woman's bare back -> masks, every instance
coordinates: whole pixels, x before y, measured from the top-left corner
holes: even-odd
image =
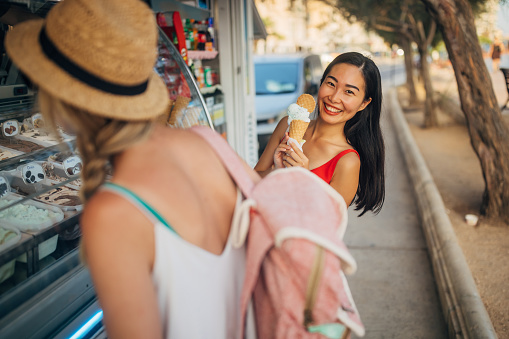
[[[115,172],[113,181],[132,190],[161,214],[183,239],[216,255],[221,253],[227,241],[236,200],[236,187],[215,153],[202,138],[188,131],[157,128],[150,139],[129,149],[115,159]]]

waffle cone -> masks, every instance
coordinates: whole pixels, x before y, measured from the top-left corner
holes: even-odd
[[[183,96],[178,95],[174,106],[172,110],[169,118],[168,123],[173,126],[177,123],[177,120],[183,116],[185,108],[189,105],[190,99],[190,98]]]
[[[308,94],[303,94],[298,98],[296,103],[300,106],[308,110],[309,113],[312,113],[314,110],[316,104],[314,99],[313,96],[312,96]]]
[[[294,139],[301,143],[307,128],[310,122],[308,122],[301,120],[292,120],[289,127],[289,137]]]
[[[166,111],[156,119],[158,123],[160,123],[166,125],[169,121],[169,120],[173,106],[174,101],[170,99],[169,102],[169,104]]]

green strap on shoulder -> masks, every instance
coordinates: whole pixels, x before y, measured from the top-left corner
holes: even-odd
[[[124,187],[117,184],[111,182],[107,182],[102,185],[118,193],[136,205],[140,206],[144,210],[150,215],[154,217],[158,221],[168,228],[171,231],[177,235],[179,235],[164,218],[153,208],[133,192]]]

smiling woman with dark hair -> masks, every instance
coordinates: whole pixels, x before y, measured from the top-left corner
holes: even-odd
[[[322,178],[341,194],[348,205],[354,203],[357,210],[361,210],[361,215],[368,211],[379,212],[384,202],[385,194],[384,161],[385,155],[384,142],[380,126],[381,105],[382,100],[381,78],[378,68],[372,60],[359,53],[349,52],[340,55],[333,60],[324,72],[318,94],[317,111],[316,119],[312,120],[304,136],[305,142],[301,151],[296,145],[287,146],[288,136],[288,117],[282,118],[271,137],[265,150],[255,168],[263,177],[274,169],[298,166],[307,168]]]

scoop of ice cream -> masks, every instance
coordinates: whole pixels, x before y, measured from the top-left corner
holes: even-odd
[[[293,104],[290,104],[287,110],[288,114],[288,124],[290,124],[292,120],[301,120],[306,122],[310,122],[309,114],[310,116],[310,114],[307,109],[302,107],[295,103],[291,103]]]
[[[46,209],[38,208],[32,205],[26,205],[21,203],[0,212],[0,220],[4,220],[17,225],[23,226],[36,225],[50,220],[56,218],[57,214],[53,211]],[[4,207],[11,203],[10,201],[0,200],[0,207]]]

